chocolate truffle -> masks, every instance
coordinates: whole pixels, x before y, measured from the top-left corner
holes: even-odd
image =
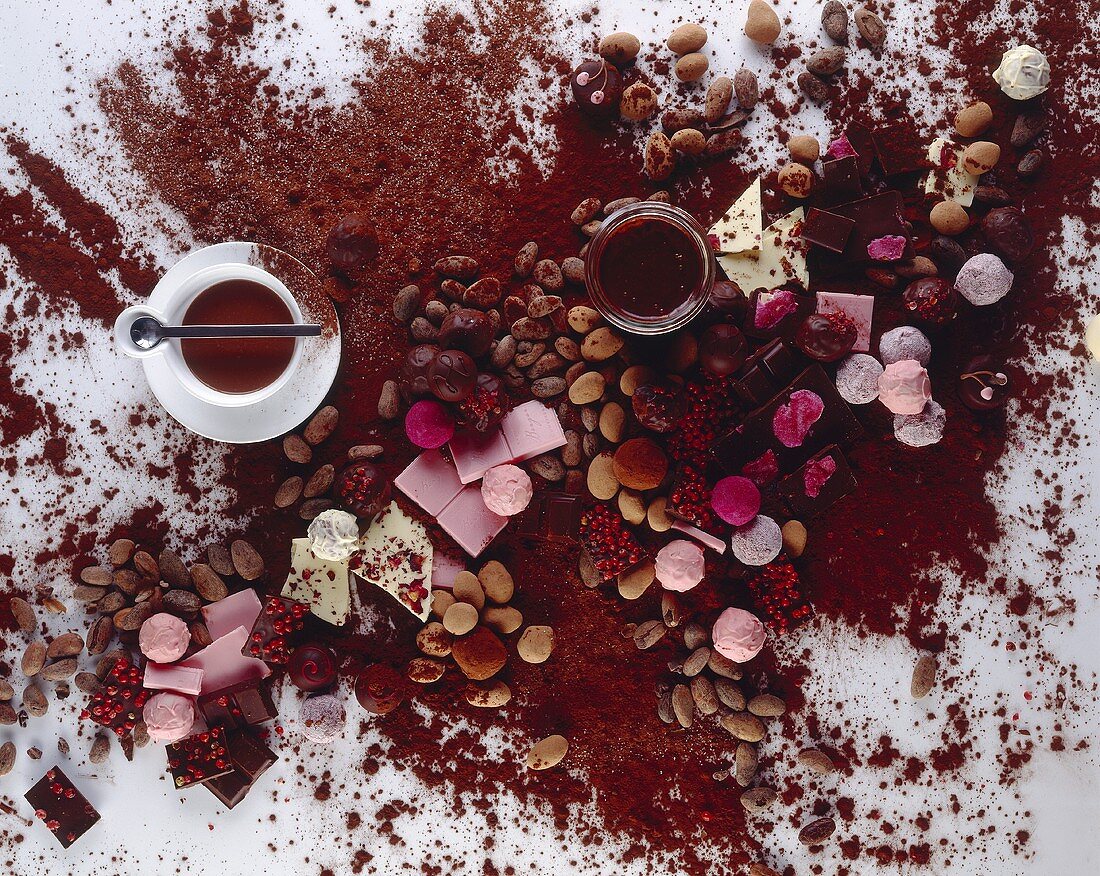
[[[460,308],[448,313],[443,319],[439,332],[439,342],[441,346],[460,350],[475,358],[482,356],[489,351],[493,338],[493,326],[486,314],[471,308]]]
[[[995,252],[1010,261],[1019,261],[1027,257],[1033,249],[1035,241],[1030,223],[1018,207],[999,207],[990,210],[982,220],[981,228],[987,242]]]
[[[893,424],[896,438],[901,443],[918,448],[938,443],[941,439],[946,425],[946,413],[943,407],[931,399],[919,414],[907,415],[895,415]]]
[[[879,355],[884,365],[908,359],[916,360],[923,366],[927,366],[930,360],[932,351],[931,343],[925,334],[914,326],[899,326],[884,333],[881,337],[879,343]]]
[[[595,118],[608,119],[617,117],[623,88],[620,72],[604,59],[584,62],[573,71],[570,82],[573,97],[582,112]]]
[[[957,307],[957,294],[950,283],[938,277],[926,277],[914,281],[907,286],[902,297],[905,309],[924,322],[930,325],[943,325],[955,318]]]
[[[379,245],[376,231],[374,225],[368,217],[359,213],[353,213],[346,216],[333,226],[328,235],[326,245],[328,256],[334,267],[342,271],[350,271],[373,259],[377,254]]]
[[[309,692],[320,690],[330,687],[335,683],[338,672],[336,655],[328,648],[315,644],[303,644],[294,650],[288,663],[287,671],[291,682],[302,691]]]
[[[984,306],[997,303],[1006,296],[1011,289],[1014,281],[1014,275],[997,256],[990,253],[981,253],[969,259],[960,269],[955,281],[955,288],[967,301],[976,306]]]
[[[357,701],[366,711],[379,715],[384,715],[394,710],[404,699],[404,680],[400,673],[388,666],[381,664],[374,664],[364,668],[356,677],[354,691]]]
[[[494,374],[483,372],[478,375],[473,391],[459,403],[460,416],[464,424],[480,432],[484,432],[499,423],[503,417],[512,407],[511,399],[505,389],[501,380]]]
[[[645,428],[660,433],[667,433],[677,429],[686,410],[686,401],[682,388],[671,382],[660,382],[637,387],[632,397],[632,408],[640,424]]]
[[[748,312],[749,302],[747,297],[737,284],[728,280],[718,280],[713,285],[709,294],[709,303],[715,309],[731,317],[736,321],[742,321]]]
[[[700,337],[699,358],[704,369],[709,373],[716,376],[726,376],[735,372],[744,364],[748,351],[746,339],[741,331],[736,326],[724,323],[708,327]]]
[[[374,465],[364,460],[359,460],[346,467],[341,473],[336,482],[336,496],[341,505],[359,518],[362,526],[367,526],[389,502],[390,492],[390,483]]]
[[[441,350],[428,369],[428,382],[432,392],[441,400],[449,402],[458,402],[470,395],[475,386],[478,372],[474,362],[468,354],[459,350]]]
[[[959,378],[958,393],[960,400],[969,408],[979,411],[991,410],[1003,406],[1009,398],[1011,385],[1008,373],[1002,362],[989,354],[972,358],[963,368]]]
[[[835,311],[827,313],[817,313],[807,316],[800,326],[795,338],[796,345],[810,358],[823,362],[833,362],[847,355],[852,349],[858,337],[858,331],[854,322],[842,312]]]
[[[879,393],[878,381],[884,370],[882,365],[872,356],[860,352],[849,356],[841,362],[837,369],[836,378],[837,389],[842,398],[850,404],[858,405],[867,404],[875,400]]]
[[[402,387],[409,396],[423,396],[431,393],[431,389],[428,376],[429,370],[440,350],[438,346],[430,344],[423,344],[412,347],[408,352],[400,374]]]
[[[323,694],[306,698],[301,705],[299,719],[302,734],[311,741],[319,743],[329,742],[341,734],[346,724],[346,713],[343,703],[332,694]]]

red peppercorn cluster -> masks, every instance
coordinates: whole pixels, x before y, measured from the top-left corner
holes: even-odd
[[[582,513],[579,529],[580,539],[604,581],[609,580],[638,563],[645,557],[645,551],[632,533],[627,529],[622,517],[606,504],[598,504]]]
[[[711,487],[701,468],[693,464],[685,463],[678,470],[669,495],[669,504],[667,510],[670,515],[690,523],[707,532],[714,532],[720,526],[711,506]]]
[[[303,603],[278,597],[269,597],[260,616],[256,621],[247,646],[247,653],[251,656],[275,664],[287,663],[290,656],[289,638],[304,627],[308,607]]]
[[[677,462],[694,462],[701,465],[716,440],[730,431],[736,423],[739,410],[730,377],[704,376],[700,382],[692,382],[685,385],[686,410],[680,420],[680,428],[669,438],[667,448],[670,455]]]
[[[782,553],[779,558],[760,569],[748,579],[748,586],[756,605],[764,614],[769,626],[778,634],[782,634],[806,621],[814,611],[801,589],[799,575],[789,560]]]
[[[113,730],[121,738],[130,733],[140,718],[141,711],[150,694],[143,687],[143,673],[127,659],[121,659],[110,672],[103,687],[92,696],[88,708],[81,711],[81,719],[89,719],[96,723]]]

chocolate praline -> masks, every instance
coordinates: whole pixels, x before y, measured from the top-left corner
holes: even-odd
[[[422,396],[432,393],[428,375],[430,367],[441,350],[438,346],[430,344],[423,344],[412,347],[408,352],[400,373],[402,389],[410,396]]]
[[[699,345],[699,360],[704,369],[709,373],[716,376],[726,376],[735,372],[744,364],[748,350],[747,342],[742,332],[736,326],[724,323],[709,326],[702,334]]]
[[[1010,261],[1020,261],[1030,254],[1034,246],[1034,235],[1030,223],[1019,208],[1010,206],[991,209],[982,220],[981,228],[986,240],[995,252]]]
[[[927,277],[916,280],[908,285],[904,291],[902,298],[905,309],[928,325],[943,325],[956,317],[958,296],[950,283],[939,277]]]
[[[613,65],[602,59],[584,62],[576,68],[571,75],[570,82],[573,97],[582,112],[595,118],[603,119],[614,118],[618,113],[623,87],[620,73]]]
[[[390,493],[390,483],[374,465],[365,460],[359,460],[346,467],[341,473],[336,482],[336,496],[343,508],[359,517],[362,525],[370,522],[389,503]]]
[[[643,427],[659,433],[668,433],[678,428],[686,410],[686,399],[681,387],[675,383],[662,381],[637,387],[631,399],[633,410],[638,421]]]
[[[804,319],[796,334],[795,343],[810,358],[823,362],[834,362],[846,356],[852,349],[858,336],[858,331],[853,321],[841,312],[811,314]]]
[[[338,673],[337,659],[335,653],[330,649],[317,644],[303,644],[296,648],[291,655],[287,668],[288,676],[293,684],[302,691],[311,692],[331,687],[336,681]]]
[[[470,395],[476,383],[478,371],[471,357],[463,351],[451,349],[441,351],[428,368],[428,383],[433,394],[441,400],[449,402],[458,402]]]
[[[493,338],[493,326],[486,313],[470,308],[460,308],[446,314],[441,324],[438,337],[440,345],[445,348],[452,348],[460,350],[475,358],[482,356],[489,351]]]
[[[404,699],[404,679],[395,669],[383,664],[374,664],[364,668],[355,679],[354,692],[357,700],[362,707],[369,712],[380,715],[388,714],[398,707]]]
[[[460,416],[464,424],[478,431],[483,432],[496,425],[511,408],[512,404],[501,380],[494,374],[484,372],[479,373],[473,391],[459,403]]]
[[[330,229],[326,243],[327,254],[335,268],[345,271],[352,270],[373,259],[378,253],[379,243],[374,224],[365,214],[353,213],[346,216]]]
[[[739,322],[743,320],[748,311],[749,301],[747,297],[737,284],[728,280],[718,280],[713,284],[709,294],[709,303],[715,309],[733,318]]]
[[[1011,378],[1002,360],[990,355],[976,356],[968,361],[960,373],[958,387],[959,398],[967,407],[977,411],[986,411],[1001,407],[1006,403],[1011,393]]]

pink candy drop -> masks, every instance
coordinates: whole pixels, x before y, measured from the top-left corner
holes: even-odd
[[[454,417],[448,408],[438,401],[425,399],[412,404],[406,416],[405,425],[408,438],[414,445],[426,449],[438,448],[445,444],[453,437],[455,430]]]

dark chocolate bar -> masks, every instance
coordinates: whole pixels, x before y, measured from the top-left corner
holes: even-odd
[[[864,194],[860,173],[858,156],[845,156],[840,158],[823,162],[822,168],[825,190],[825,205],[832,205],[857,200]]]
[[[527,508],[517,516],[517,534],[529,538],[550,542],[576,542],[579,533],[580,521],[583,502],[580,496],[554,491],[538,491],[534,495]]]
[[[872,241],[887,236],[900,236],[908,239],[902,258],[911,258],[913,254],[912,242],[908,240],[911,231],[903,218],[903,199],[899,192],[891,190],[852,202],[831,207],[829,211],[855,222],[842,257],[848,262],[861,263],[869,260],[867,248]]]
[[[59,767],[55,766],[24,794],[25,798],[32,807],[37,818],[42,821],[64,847],[68,848],[89,829],[100,820],[100,815],[62,771]]]
[[[289,660],[291,641],[294,635],[304,627],[306,614],[310,610],[305,603],[279,596],[268,596],[264,600],[249,637],[242,651],[244,655],[260,659],[273,664],[283,664]]]
[[[255,735],[246,731],[234,731],[227,736],[227,747],[233,767],[232,772],[207,781],[206,786],[227,808],[232,809],[245,797],[255,782],[277,759],[273,751]]]
[[[872,167],[876,152],[871,131],[865,126],[857,122],[853,122],[847,127],[845,132],[849,142],[857,153],[857,158],[860,172],[862,176],[867,176]]]
[[[835,444],[819,452],[801,467],[779,483],[779,490],[793,515],[801,519],[806,519],[822,512],[839,500],[853,492],[858,485],[844,455]]]
[[[927,168],[928,164],[925,148],[918,137],[914,126],[908,122],[900,121],[894,123],[877,127],[872,134],[876,154],[883,171],[886,176],[915,172]]]
[[[742,367],[733,384],[735,394],[749,410],[762,406],[777,394],[794,379],[805,365],[805,360],[800,353],[780,339],[774,339],[757,350]]]
[[[833,382],[818,363],[806,369],[788,386],[765,405],[750,415],[738,429],[719,440],[714,449],[715,458],[725,471],[733,476],[743,474],[770,453],[779,474],[787,474],[794,471],[816,453],[832,444],[847,444],[862,432],[861,426],[837,391]]]
[[[274,719],[278,713],[267,684],[261,680],[253,680],[240,683],[205,694],[198,699],[199,709],[208,725],[232,728],[258,724]]]
[[[183,789],[229,773],[233,768],[225,742],[225,730],[221,727],[213,727],[208,730],[187,737],[166,747],[168,766],[177,789]]]
[[[744,334],[757,339],[792,338],[805,317],[814,311],[815,300],[812,296],[800,295],[787,288],[770,289],[757,289],[751,294],[749,311],[742,326]]]
[[[843,253],[855,224],[853,220],[827,211],[811,208],[803,228],[802,236],[811,243],[837,253]]]

